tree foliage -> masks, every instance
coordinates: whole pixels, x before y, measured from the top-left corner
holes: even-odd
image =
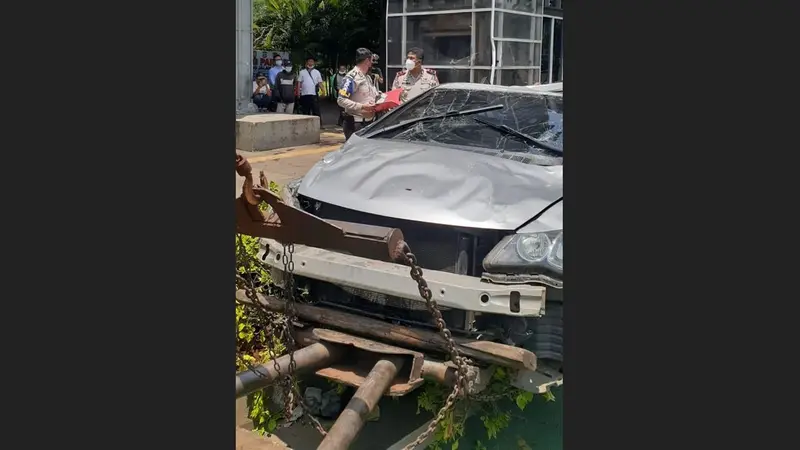
[[[376,52],[380,42],[380,29],[385,17],[380,9],[381,0],[253,0],[253,22],[254,50],[282,50],[289,51],[296,63],[311,55],[320,60],[321,65],[334,66],[340,63],[351,64],[355,49],[359,47],[367,47]]]

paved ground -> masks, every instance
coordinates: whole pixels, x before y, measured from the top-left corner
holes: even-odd
[[[253,169],[253,173],[257,178],[259,171],[263,170],[268,180],[273,181],[280,185],[301,177],[320,159],[327,153],[338,149],[344,142],[344,137],[339,127],[327,127],[321,132],[320,143],[316,144],[257,152],[250,152],[236,151],[249,160]],[[236,175],[236,196],[241,195],[242,178]]]

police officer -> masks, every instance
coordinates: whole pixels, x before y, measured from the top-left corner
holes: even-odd
[[[402,88],[403,92],[400,97],[401,102],[405,102],[439,85],[439,81],[435,71],[431,69],[427,69],[422,66],[424,55],[423,49],[414,47],[407,52],[406,70],[398,72],[393,83],[392,90]]]
[[[375,116],[375,105],[381,94],[375,86],[369,74],[372,66],[372,52],[365,48],[358,48],[356,52],[355,67],[348,72],[338,93],[337,104],[345,110],[345,115],[343,127],[346,140],[355,132],[372,122]]]

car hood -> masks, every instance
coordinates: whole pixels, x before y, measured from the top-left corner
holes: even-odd
[[[462,227],[504,230],[514,230],[562,197],[562,180],[563,166],[542,166],[527,164],[489,155],[435,145],[377,139],[368,139],[352,136],[342,149],[328,154],[307,173],[297,191],[306,197],[345,208],[387,217]]]

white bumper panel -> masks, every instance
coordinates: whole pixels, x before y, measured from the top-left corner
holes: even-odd
[[[293,257],[295,275],[306,277],[356,289],[361,289],[424,303],[416,284],[411,278],[407,266],[348,255],[318,248],[295,245]],[[424,269],[424,276],[438,304],[444,307],[487,313],[515,316],[538,317],[545,313],[545,287],[525,285],[497,285],[481,281],[480,278]],[[283,245],[272,239],[262,239],[259,258],[275,269],[283,270]],[[512,312],[512,297],[518,297],[519,312]]]

